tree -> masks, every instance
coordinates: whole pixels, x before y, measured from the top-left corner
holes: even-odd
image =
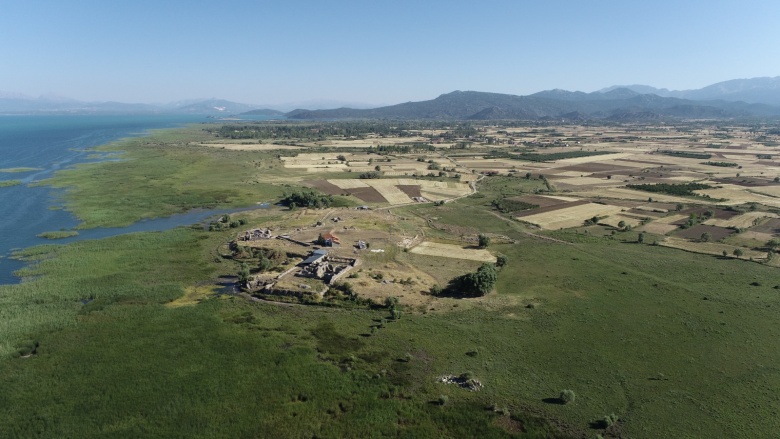
[[[645,234],[644,232],[640,232],[637,239],[637,242],[641,244],[642,243],[644,243],[645,239]]]
[[[743,255],[743,251],[740,249],[738,248],[733,251],[733,255],[737,257],[738,258],[742,256]]]
[[[261,272],[265,272],[269,270],[273,267],[274,264],[272,260],[271,260],[264,255],[260,257],[258,267]]]
[[[626,226],[626,222],[621,220],[618,224],[618,228],[622,228],[621,229],[625,227]]]
[[[500,256],[497,256],[496,265],[496,267],[500,268],[506,265],[508,261],[506,256],[502,255],[498,255]]]
[[[385,299],[385,307],[391,310],[396,309],[399,303],[399,298],[394,296],[390,296]]]
[[[430,294],[434,296],[438,296],[442,294],[443,290],[441,286],[437,284],[434,284],[430,289]]]
[[[250,272],[249,268],[246,263],[242,263],[239,270],[238,274],[238,278],[239,284],[241,287],[245,287],[247,284],[249,280]]]
[[[482,234],[479,234],[478,237],[479,247],[481,248],[485,248],[489,246],[490,244],[490,237],[486,235]]]
[[[711,239],[712,235],[710,233],[706,232],[705,232],[701,234],[700,239],[701,242],[707,242]]]
[[[675,209],[676,211],[680,211],[684,209],[684,205],[681,203],[677,203]]]
[[[497,273],[495,265],[491,264],[485,263],[474,273],[469,273],[460,277],[458,280],[461,287],[466,295],[475,296],[483,296],[489,293],[493,288],[497,279]]]

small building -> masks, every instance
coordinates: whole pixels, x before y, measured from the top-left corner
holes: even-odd
[[[322,237],[325,243],[325,245],[331,247],[336,246],[340,246],[340,238],[330,232],[323,234]]]
[[[313,251],[308,258],[303,261],[300,265],[309,265],[314,264],[319,262],[328,255],[328,250],[319,249]]]

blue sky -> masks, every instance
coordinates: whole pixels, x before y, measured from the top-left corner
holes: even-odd
[[[780,75],[780,25],[780,2],[772,1],[555,1],[324,1],[164,1],[0,0],[0,91],[36,96],[49,93],[85,100],[135,102],[167,102],[181,99],[214,97],[255,104],[278,104],[323,99],[379,104],[429,99],[454,90],[476,90],[524,95],[551,88],[590,91],[617,84],[644,84],[673,89],[697,88],[728,79]]]

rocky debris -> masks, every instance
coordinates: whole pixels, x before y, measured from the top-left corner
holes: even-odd
[[[470,374],[466,373],[459,375],[447,375],[439,377],[437,381],[442,383],[449,384],[455,384],[463,388],[467,389],[471,391],[479,391],[483,387],[482,383],[478,380],[470,377]]]

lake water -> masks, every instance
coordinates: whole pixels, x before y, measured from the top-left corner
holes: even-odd
[[[28,184],[50,177],[58,170],[80,163],[90,162],[91,148],[127,137],[144,135],[148,130],[178,126],[183,124],[214,121],[201,115],[58,115],[54,116],[0,115],[0,171],[12,168],[36,168],[25,172],[0,172],[0,180],[21,180],[21,185],[0,188],[0,284],[15,283],[19,281],[12,273],[23,266],[22,262],[7,258],[13,250],[41,244],[66,243],[76,240],[101,238],[129,232],[164,230],[179,226],[197,223],[218,212],[200,210],[170,217],[143,221],[126,228],[79,230],[80,236],[59,240],[48,240],[35,236],[43,232],[74,228],[80,221],[64,210],[52,210],[51,206],[62,206],[56,190],[45,187],[29,187]]]

